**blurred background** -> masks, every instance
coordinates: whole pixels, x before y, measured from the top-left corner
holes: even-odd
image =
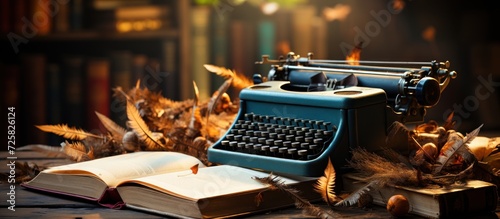
[[[202,64],[211,64],[232,69],[249,77],[255,73],[267,75],[268,67],[253,64],[266,54],[275,59],[291,51],[303,56],[312,51],[315,58],[344,60],[355,46],[361,46],[360,60],[401,61],[450,61],[451,69],[459,73],[444,92],[438,105],[428,110],[427,120],[436,120],[440,125],[451,111],[455,112],[456,129],[464,134],[483,124],[482,134],[497,133],[500,128],[500,38],[498,34],[500,8],[494,6],[494,1],[480,0],[474,1],[382,0],[333,0],[329,1],[311,0],[184,0],[174,1],[138,0],[1,0],[0,5],[1,57],[0,61],[2,106],[3,115],[7,116],[8,107],[15,107],[16,145],[35,144],[59,145],[62,139],[36,129],[33,125],[52,124],[65,124],[94,132],[101,130],[95,111],[108,116],[124,127],[126,116],[123,104],[112,96],[115,88],[120,87],[127,92],[139,81],[141,86],[163,94],[167,98],[178,100],[193,98],[192,80],[196,81],[202,99],[207,99],[223,82],[222,78],[207,71]],[[237,98],[237,94],[232,93],[232,98]],[[7,124],[3,129],[7,132]]]

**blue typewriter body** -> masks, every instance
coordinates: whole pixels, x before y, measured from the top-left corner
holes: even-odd
[[[387,144],[388,130],[393,122],[422,121],[425,110],[436,103],[442,90],[456,73],[442,72],[437,76],[431,77],[430,73],[423,74],[421,70],[408,70],[400,74],[387,74],[385,68],[382,75],[374,74],[363,69],[356,71],[358,67],[353,67],[346,70],[343,65],[338,68],[327,63],[328,68],[314,65],[310,58],[304,59],[289,55],[288,59],[273,62],[268,81],[256,84],[240,91],[240,107],[237,117],[225,135],[208,149],[208,160],[213,163],[233,165],[279,173],[306,176],[321,176],[329,159],[336,168],[341,168],[347,163],[352,148],[361,147],[374,152],[383,151],[386,146],[399,151],[407,150],[407,139],[393,139],[391,145]],[[346,75],[353,75],[353,69],[360,81],[351,86],[339,86]],[[381,87],[373,86],[373,83],[382,83]],[[262,62],[269,63],[267,58]]]

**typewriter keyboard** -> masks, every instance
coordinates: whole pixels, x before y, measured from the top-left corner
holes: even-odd
[[[309,160],[318,157],[325,149],[331,141],[333,135],[337,128],[331,124],[332,123],[319,120],[312,120],[292,118],[286,118],[274,116],[261,115],[250,113],[245,113],[243,119],[237,120],[233,126],[220,142],[220,149],[234,152],[251,154],[259,156],[268,156],[285,159],[304,160]]]

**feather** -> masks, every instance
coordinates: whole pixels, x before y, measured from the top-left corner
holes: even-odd
[[[243,75],[237,73],[233,71],[226,68],[216,66],[207,64],[203,65],[207,70],[220,76],[221,76],[227,80],[228,79],[232,79],[232,86],[240,90],[249,86],[253,85],[253,82]]]
[[[67,139],[76,140],[82,140],[88,137],[92,137],[102,139],[106,138],[105,137],[86,132],[81,129],[73,128],[70,127],[65,124],[60,124],[62,125],[36,125],[37,128],[41,130],[46,132],[50,132],[61,136]]]
[[[330,211],[326,211],[312,204],[308,201],[300,196],[298,190],[289,187],[280,180],[278,176],[275,176],[271,174],[266,177],[254,177],[254,179],[263,184],[268,185],[270,190],[279,190],[285,193],[291,197],[294,201],[297,208],[302,209],[309,215],[314,216],[318,218],[337,218],[340,216]],[[262,203],[262,197],[259,197],[260,193],[255,199]]]
[[[335,190],[334,192],[335,185],[336,173],[330,159],[329,159],[326,167],[324,171],[324,175],[319,178],[314,186],[316,191],[321,194],[322,197],[325,202],[330,206],[332,206],[334,202],[340,201],[339,200],[339,199],[335,194]]]
[[[140,115],[138,110],[137,109],[133,104],[128,101],[127,102],[127,116],[129,121],[127,123],[130,128],[135,132],[140,140],[144,142],[147,146],[151,148],[164,147],[157,139],[153,137],[153,133],[151,132],[149,128]]]
[[[111,135],[116,142],[122,142],[123,136],[125,135],[126,131],[125,129],[117,124],[106,116],[98,112],[95,112],[99,119],[103,125],[111,134]]]
[[[446,167],[449,162],[452,161],[456,154],[460,154],[465,160],[471,159],[475,160],[475,156],[473,154],[468,148],[467,144],[471,142],[479,133],[480,129],[484,125],[481,125],[471,132],[466,135],[463,139],[449,140],[447,141],[448,147],[446,144],[443,148],[436,162],[436,166],[434,167],[433,174],[439,173],[445,167]]]
[[[366,194],[370,191],[375,190],[381,187],[381,185],[380,181],[376,180],[372,180],[371,182],[351,193],[349,196],[342,200],[336,203],[334,206],[352,206],[357,205],[358,202],[362,196]]]
[[[20,147],[16,148],[17,151],[34,151],[42,153],[49,158],[67,158],[68,156],[63,152],[61,147],[45,145],[37,144],[33,144],[31,145],[27,145]]]
[[[205,127],[208,129],[211,126],[207,125],[209,124],[209,118],[211,114],[221,97],[227,90],[231,84],[232,80],[231,78],[225,81],[212,96],[209,101],[207,109]],[[209,131],[207,130],[206,133],[208,136]]]
[[[70,143],[66,141],[67,142],[61,143],[62,149],[62,151],[72,159],[78,162],[90,160],[92,159],[88,156],[86,147],[80,142]]]

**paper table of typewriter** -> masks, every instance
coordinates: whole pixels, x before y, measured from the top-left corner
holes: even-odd
[[[254,75],[255,85],[242,90],[240,94],[240,110],[235,121],[225,135],[208,150],[208,159],[212,162],[307,176],[318,176],[322,174],[329,157],[335,165],[341,166],[348,159],[350,148],[363,147],[371,151],[377,151],[387,146],[398,150],[406,150],[407,144],[404,140],[388,145],[386,139],[389,127],[396,121],[406,123],[423,121],[427,109],[437,104],[444,89],[457,74],[453,71],[449,71],[449,62],[392,62],[360,61],[361,65],[349,65],[346,61],[326,60],[315,60],[308,57],[299,57],[290,52],[285,59],[269,60],[265,55],[259,64],[270,64],[271,68],[267,76],[268,81],[261,83],[261,75]]]

